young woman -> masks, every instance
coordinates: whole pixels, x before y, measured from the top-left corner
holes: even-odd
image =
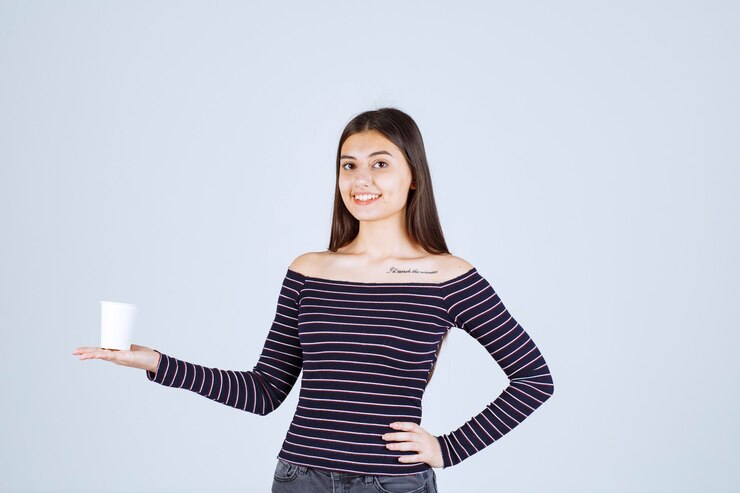
[[[83,359],[104,359],[121,365],[144,369],[149,380],[169,387],[184,388],[221,403],[254,414],[267,415],[281,405],[303,371],[297,408],[278,455],[272,492],[379,492],[400,493],[437,491],[435,468],[454,466],[508,433],[553,394],[553,382],[546,362],[531,338],[509,313],[489,282],[470,263],[449,253],[439,221],[421,133],[412,118],[396,108],[383,108],[358,114],[346,125],[338,145],[333,221],[328,251],[302,254],[289,265],[278,297],[276,314],[258,362],[251,371],[220,370],[186,362],[153,349],[132,345],[132,351],[113,351],[82,346],[73,352]],[[443,341],[451,327],[459,327],[482,344],[510,379],[510,385],[480,412],[451,433],[435,436],[421,426],[422,396],[431,377]]]

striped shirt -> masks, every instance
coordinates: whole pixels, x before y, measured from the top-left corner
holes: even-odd
[[[391,450],[381,435],[398,431],[388,425],[396,421],[422,422],[422,397],[443,336],[451,327],[459,327],[482,344],[508,377],[510,383],[490,404],[455,430],[436,437],[441,449],[445,468],[457,464],[496,441],[520,423],[553,394],[553,382],[547,364],[532,339],[514,319],[488,281],[474,269],[442,283],[375,283],[334,280],[306,276],[288,268],[278,298],[276,314],[258,361],[251,371],[225,370],[200,366],[162,353],[156,372],[146,371],[149,380],[166,386],[187,389],[220,403],[263,416],[277,409],[290,393],[302,371],[297,408],[277,457],[293,463],[330,471],[372,475],[399,475],[419,473],[430,467],[426,462],[398,462],[399,455],[415,455],[415,451]]]

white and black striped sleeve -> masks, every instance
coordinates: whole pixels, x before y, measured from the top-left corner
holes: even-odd
[[[184,361],[160,352],[161,356],[156,372],[146,371],[148,380],[167,386],[186,389],[218,402],[241,410],[260,415],[265,415],[277,409],[286,398],[299,377],[303,364],[303,355],[298,335],[298,323],[299,299],[303,281],[297,274],[289,270],[284,279],[278,298],[275,317],[257,363],[251,371],[240,371],[211,368]]]
[[[471,274],[441,287],[441,293],[452,322],[482,344],[505,373],[511,383],[486,408],[452,432],[436,437],[440,444],[444,461],[443,469],[457,464],[496,441],[520,423],[554,393],[554,384],[548,367],[541,353],[531,338],[508,311],[491,285],[476,269]]]

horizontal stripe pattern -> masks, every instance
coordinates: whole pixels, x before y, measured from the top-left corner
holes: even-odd
[[[186,389],[218,402],[241,410],[260,415],[265,415],[275,410],[286,398],[297,380],[302,368],[303,358],[298,333],[298,295],[304,283],[293,276],[285,276],[277,301],[276,313],[258,361],[251,371],[236,371],[211,368],[183,361],[158,351],[161,355],[156,372],[146,371],[148,380],[167,386]]]
[[[396,431],[388,425],[395,421],[422,422],[422,397],[443,336],[451,328],[457,325],[479,341],[509,376],[511,385],[485,409],[455,431],[438,437],[445,467],[454,465],[487,446],[517,425],[553,392],[549,370],[533,342],[508,313],[488,282],[474,269],[443,283],[367,283],[307,277],[288,268],[279,296],[276,315],[259,359],[252,371],[234,371],[200,366],[163,354],[156,372],[146,371],[149,380],[171,387],[185,388],[213,400],[251,413],[264,415],[276,409],[287,396],[302,372],[298,404],[278,457],[293,463],[330,471],[377,475],[402,475],[422,472],[430,466],[423,462],[398,462],[399,455],[415,455],[415,451],[389,450],[381,435]]]
[[[549,369],[541,353],[531,338],[509,312],[489,282],[475,270],[463,277],[440,287],[445,305],[453,323],[477,340],[488,352],[509,378],[509,385],[484,410],[472,417],[457,429],[447,434],[437,437],[442,449],[445,468],[457,464],[496,441],[520,423],[553,394],[554,386]]]

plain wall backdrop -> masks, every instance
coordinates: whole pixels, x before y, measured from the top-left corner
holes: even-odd
[[[423,133],[443,228],[451,251],[479,268],[544,354],[556,383],[553,398],[500,440],[450,469],[436,469],[440,492],[738,492],[740,390],[738,268],[740,209],[740,4],[728,1],[351,2],[0,1],[0,324],[3,347],[0,410],[0,490],[10,492],[269,492],[277,454],[297,404],[298,383],[281,407],[266,417],[241,412],[190,392],[149,383],[144,371],[70,355],[76,346],[99,345],[100,300],[127,301],[139,305],[135,342],[192,362],[224,369],[252,370],[271,326],[283,274],[296,255],[328,247],[336,149],[342,127],[358,112],[391,105],[410,113]],[[493,400],[508,382],[484,348],[461,330],[452,330],[424,398],[424,428],[436,435],[455,429]]]

